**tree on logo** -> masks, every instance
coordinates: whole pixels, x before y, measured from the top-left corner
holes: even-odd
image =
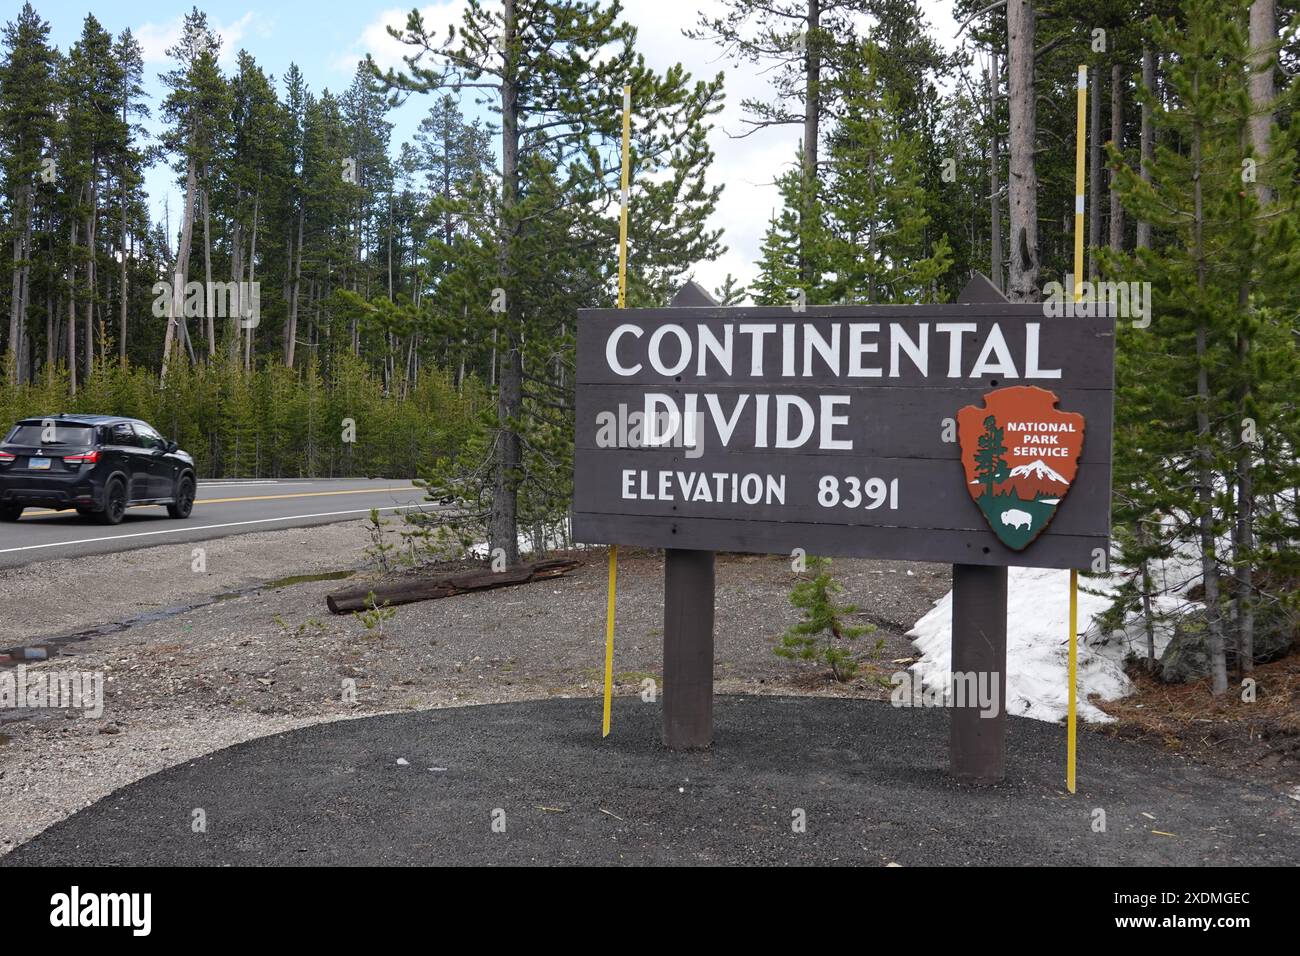
[[[985,486],[988,494],[993,495],[994,486],[1006,480],[1010,476],[1004,457],[1007,450],[1004,444],[1004,430],[997,425],[995,417],[991,415],[984,419],[985,432],[978,440],[978,449],[975,455],[975,471],[977,479]]]

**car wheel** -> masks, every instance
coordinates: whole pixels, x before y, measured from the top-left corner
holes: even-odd
[[[169,516],[175,519],[189,518],[193,508],[195,493],[194,481],[189,477],[183,477],[178,485],[174,503],[167,505]]]
[[[5,505],[0,507],[0,521],[11,522],[15,522],[19,520],[24,510],[24,506],[14,505]]]
[[[122,521],[127,507],[127,497],[125,485],[119,479],[114,479],[108,485],[105,495],[105,505],[103,510],[97,513],[98,519],[101,523],[109,525],[117,525]]]

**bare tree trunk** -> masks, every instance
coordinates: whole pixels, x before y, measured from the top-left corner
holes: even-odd
[[[1149,184],[1152,178],[1151,166],[1154,160],[1154,131],[1152,117],[1152,106],[1144,102],[1141,109],[1140,154],[1140,176],[1143,182]],[[1156,77],[1155,54],[1150,48],[1144,45],[1142,56],[1142,85],[1151,97],[1156,95]],[[1137,223],[1135,244],[1138,249],[1149,248],[1151,244],[1151,225],[1149,221],[1139,219]]]
[[[256,248],[260,213],[260,196],[261,174],[259,171],[258,184],[258,189],[255,195],[252,231],[248,263],[249,267],[249,287],[251,291],[255,283]],[[244,341],[244,367],[246,371],[251,370],[251,359],[253,338],[257,327],[255,323],[245,330]],[[259,313],[258,320],[260,323],[260,293],[259,297]]]
[[[1010,282],[1009,297],[1013,302],[1036,302],[1040,296],[1037,218],[1037,180],[1034,153],[1036,134],[1036,112],[1034,90],[1034,11],[1030,0],[1007,0],[1008,44],[1008,100],[1010,120],[1009,149]]]
[[[23,242],[23,261],[18,271],[21,275],[20,292],[16,311],[19,319],[17,331],[19,346],[18,352],[17,381],[22,382],[34,381],[33,367],[34,355],[30,347],[27,325],[27,316],[30,304],[31,294],[32,226],[34,198],[30,185],[28,185],[22,230]]]
[[[96,298],[96,272],[97,174],[92,165],[89,193],[89,208],[87,216],[87,238],[88,258],[86,270],[87,284],[87,299],[85,308],[84,373],[84,380],[88,383],[94,371],[94,306]]]
[[[1116,150],[1123,151],[1123,78],[1120,63],[1112,65],[1111,76],[1111,126],[1110,141]],[[1124,214],[1117,186],[1117,174],[1112,168],[1109,175],[1109,248],[1117,252],[1123,249]]]
[[[1153,585],[1150,570],[1150,558],[1146,556],[1145,551],[1150,539],[1145,522],[1139,517],[1136,530],[1137,542],[1143,553],[1140,569],[1141,577],[1141,596],[1144,628],[1147,648],[1146,666],[1149,673],[1153,673],[1157,665],[1155,646],[1154,615],[1152,604],[1152,595]]]
[[[31,210],[33,191],[30,184],[25,184],[17,190],[14,214],[14,222],[23,224],[15,236],[13,247],[13,265],[8,347],[6,364],[10,383],[17,384],[22,381],[21,359],[25,326],[25,306],[30,278]]]
[[[496,439],[494,485],[489,534],[492,550],[501,549],[509,566],[519,562],[517,510],[519,474],[522,462],[521,441],[516,429],[522,405],[522,360],[519,336],[522,318],[512,274],[512,256],[515,239],[519,169],[519,93],[517,69],[517,43],[516,0],[503,0],[502,43],[504,64],[501,87],[502,101],[502,205],[500,212],[501,247],[500,267],[502,288],[506,291],[506,323],[504,347],[500,351],[500,375],[498,389],[498,431]]]
[[[292,287],[290,299],[290,312],[285,331],[285,365],[291,369],[294,365],[299,303],[303,249],[304,212],[300,207],[298,217],[297,240],[297,255],[294,263]]]
[[[1098,253],[1101,242],[1101,111],[1102,72],[1099,68],[1092,71],[1092,94],[1089,106],[1088,157],[1088,236],[1087,241],[1088,277],[1095,281],[1099,274]]]
[[[10,305],[9,333],[7,343],[6,366],[8,384],[17,384],[19,359],[21,317],[20,312],[22,297],[22,264],[24,257],[24,235],[19,233],[14,236],[12,254],[12,281]],[[18,191],[19,215],[25,192],[24,187]]]
[[[1253,576],[1254,544],[1253,526],[1255,510],[1253,472],[1254,442],[1240,440],[1235,462],[1236,480],[1236,519],[1233,526],[1234,604],[1238,644],[1238,667],[1241,674],[1254,671],[1253,632],[1254,626]],[[1238,397],[1238,430],[1243,429],[1250,410],[1252,387],[1248,372]],[[1250,360],[1252,341],[1249,333],[1240,330],[1235,338],[1239,370],[1246,369]],[[1244,317],[1250,311],[1249,284],[1244,282],[1240,285],[1238,307]]]
[[[1250,7],[1249,22],[1250,60],[1252,71],[1249,82],[1252,110],[1250,126],[1250,136],[1255,155],[1261,165],[1267,162],[1270,130],[1274,120],[1274,71],[1273,60],[1278,44],[1275,0],[1254,0]],[[1257,177],[1256,189],[1261,206],[1272,201],[1272,191],[1266,177]]]
[[[192,157],[187,163],[187,176],[185,202],[180,242],[171,278],[172,292],[167,328],[165,334],[160,380],[165,383],[172,345],[178,324],[182,325],[184,338],[188,338],[187,328],[184,328],[184,287],[187,279],[193,231],[193,216],[196,188],[196,173]]]
[[[1235,597],[1238,634],[1239,666],[1242,674],[1254,671],[1254,641],[1253,530],[1255,511],[1253,472],[1255,449],[1253,443],[1242,441],[1237,456],[1237,520],[1234,533]],[[1275,0],[1254,0],[1250,8],[1249,27],[1251,74],[1249,85],[1252,109],[1249,127],[1251,145],[1260,166],[1268,162],[1270,131],[1273,123],[1274,83],[1272,60],[1277,42]],[[1253,343],[1248,332],[1242,330],[1237,337],[1238,367],[1247,368]],[[1250,408],[1252,393],[1251,381],[1248,376],[1239,399],[1239,427],[1243,427]],[[1257,197],[1261,206],[1270,205],[1275,197],[1267,176],[1259,176],[1256,181]],[[1240,305],[1243,311],[1249,310],[1249,287],[1242,285]]]
[[[47,291],[46,338],[46,376],[47,384],[53,385],[57,361],[56,346],[57,339],[56,328],[56,309],[52,291]]]
[[[230,261],[231,281],[235,283],[235,288],[242,291],[243,273],[243,225],[239,217],[239,212],[242,205],[242,189],[236,189],[235,214],[232,218],[230,228]],[[226,316],[225,345],[227,361],[233,364],[239,361],[241,346],[241,336],[240,321],[244,304],[242,294],[237,292],[233,311]]]
[[[205,286],[204,302],[206,317],[206,329],[208,344],[208,354],[210,359],[215,358],[216,354],[214,311],[211,259],[211,243],[209,185],[210,179],[208,170],[204,171],[204,187],[201,195],[204,223],[204,252]]]
[[[818,153],[819,141],[821,52],[818,32],[820,28],[821,0],[808,0],[804,51],[805,63],[805,97],[802,154],[802,168],[803,186],[801,193],[799,260],[799,275],[801,283],[810,284],[813,280],[813,264],[802,242],[810,225],[811,218],[816,215],[813,202],[818,182]]]
[[[1001,223],[1000,178],[1000,148],[998,102],[1000,75],[998,53],[994,50],[990,53],[989,76],[989,108],[991,137],[990,146],[990,162],[991,270],[990,275],[994,285],[1000,291],[1004,291]]]
[[[127,358],[127,328],[129,283],[128,264],[130,253],[128,246],[128,201],[124,176],[121,196],[122,210],[121,237],[120,297],[119,314],[119,344],[118,349],[120,362],[125,366]]]
[[[76,271],[77,219],[75,215],[70,217],[70,226],[68,288],[69,293],[68,310],[67,342],[68,348],[67,363],[70,393],[75,395],[78,384],[78,377],[76,359],[77,350],[76,339],[77,326],[76,311]]]
[[[1212,694],[1220,697],[1227,689],[1226,660],[1221,617],[1214,515],[1213,461],[1214,453],[1210,419],[1211,396],[1207,369],[1208,333],[1206,317],[1198,316],[1196,336],[1196,353],[1198,361],[1196,414],[1197,426],[1196,450],[1199,515],[1199,540],[1204,593],[1208,651],[1210,656]],[[1200,118],[1193,119],[1191,151],[1194,198],[1194,254],[1199,296],[1204,297],[1208,267],[1204,232],[1205,228],[1202,173],[1202,132]],[[1193,77],[1193,95],[1199,95],[1199,77]]]

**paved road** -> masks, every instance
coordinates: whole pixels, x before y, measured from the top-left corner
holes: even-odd
[[[193,515],[183,521],[169,518],[165,508],[158,506],[133,507],[120,525],[108,528],[68,510],[63,513],[29,508],[17,524],[0,523],[0,569],[42,560],[106,553],[162,544],[196,541],[249,532],[353,520],[365,516],[372,507],[387,512],[426,506],[422,492],[408,481],[377,479],[327,479],[323,480],[200,481]]]
[[[1295,865],[1300,858],[1300,806],[1275,789],[1214,773],[1147,745],[1087,733],[1080,744],[1079,794],[1064,793],[1065,731],[1061,726],[1015,717],[1008,719],[1008,776],[998,787],[961,787],[947,772],[948,714],[939,710],[902,709],[871,700],[722,696],[715,698],[715,742],[710,752],[671,753],[659,743],[661,708],[632,696],[616,699],[612,736],[601,740],[599,699],[547,701],[403,713],[321,724],[224,749],[132,783],[45,831],[0,861],[5,865],[725,864],[1002,865]],[[192,831],[194,808],[205,812],[206,833]],[[805,831],[795,833],[796,809],[806,813]],[[1098,808],[1105,812],[1105,832],[1097,830]]]

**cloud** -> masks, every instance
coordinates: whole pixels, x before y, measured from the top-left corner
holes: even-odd
[[[388,34],[387,27],[403,29],[410,11],[410,6],[387,9],[379,12],[362,30],[352,48],[336,57],[333,62],[334,69],[350,75],[355,69],[357,63],[369,53],[381,68],[403,68],[403,57],[414,51]],[[440,39],[446,36],[450,25],[460,26],[466,5],[464,0],[444,0],[438,3],[424,5],[419,9],[430,35]]]
[[[772,97],[769,79],[761,73],[764,66],[730,60],[715,42],[684,38],[681,30],[696,26],[699,14],[712,17],[724,12],[724,4],[716,0],[674,5],[668,14],[663,0],[624,0],[624,15],[638,30],[638,48],[650,66],[661,72],[680,62],[695,80],[710,80],[720,72],[724,74],[725,107],[715,118],[709,142],[716,156],[706,178],[711,185],[726,184],[709,227],[723,230],[722,242],[729,250],[715,261],[692,264],[696,278],[712,292],[730,272],[744,285],[752,281],[756,274],[755,263],[772,211],[780,207],[780,195],[773,181],[793,160],[803,128],[795,126],[767,128],[740,139],[734,137],[746,131],[740,101],[749,98],[763,99]]]

